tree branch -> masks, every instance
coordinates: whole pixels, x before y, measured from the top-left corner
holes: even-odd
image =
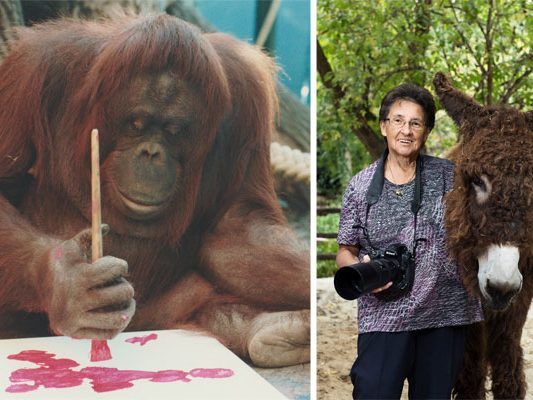
[[[332,78],[333,74],[333,71],[328,59],[327,58],[320,43],[317,38],[317,45],[316,43],[317,53],[317,69],[323,83],[326,88],[330,89],[333,93],[333,99],[337,108],[341,107],[340,106],[340,100],[345,97],[346,94],[344,89],[340,85],[336,84]]]
[[[494,6],[494,0],[489,0],[489,8],[484,35],[485,39],[485,46],[487,57],[487,91],[486,104],[488,105],[492,104],[493,80],[493,61],[491,31],[493,27],[492,22],[492,18]]]
[[[364,114],[371,114],[370,110],[355,106],[351,104],[347,112],[353,116],[351,124],[352,129],[357,137],[363,144],[372,157],[376,159],[380,156],[384,146],[384,143],[378,137],[368,123],[367,119]],[[332,91],[333,95],[333,100],[337,110],[341,108],[341,100],[346,98],[346,91],[333,79],[334,73],[330,63],[326,56],[318,39],[317,40],[317,67],[321,80],[326,88]]]
[[[509,99],[516,90],[522,81],[528,77],[532,72],[532,68],[528,68],[524,73],[518,77],[510,84],[506,90],[500,97],[498,100],[498,103],[503,104],[507,103]]]
[[[476,63],[484,75],[486,73],[485,68],[482,63],[476,56],[475,52],[474,51],[470,45],[464,34],[459,28],[461,24],[458,17],[456,12],[456,8],[450,0],[449,0],[449,4],[454,16],[454,18],[456,22],[455,26],[455,30],[458,34],[463,44],[468,50],[469,52],[473,57],[476,62]]]

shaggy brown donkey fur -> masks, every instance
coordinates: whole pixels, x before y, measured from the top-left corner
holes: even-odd
[[[449,237],[449,250],[457,260],[465,284],[473,295],[480,295],[484,304],[485,322],[470,329],[463,371],[455,387],[456,398],[479,399],[485,398],[485,379],[490,365],[493,396],[497,399],[524,399],[526,392],[526,383],[523,368],[523,352],[519,342],[533,294],[533,208],[533,114],[502,106],[482,106],[453,87],[444,74],[436,73],[434,84],[442,105],[460,129],[460,142],[452,156],[456,164],[454,188],[446,199],[447,211],[445,219]]]

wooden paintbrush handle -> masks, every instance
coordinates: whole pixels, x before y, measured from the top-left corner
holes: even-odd
[[[100,181],[99,144],[99,135],[97,129],[93,129],[91,133],[91,174],[92,196],[92,263],[103,256],[102,234],[101,225],[101,204]]]
[[[91,133],[91,176],[92,198],[92,262],[94,262],[103,256],[102,232],[101,225],[101,204],[100,181],[99,143],[98,129],[93,129]],[[110,350],[105,340],[92,340],[91,345],[90,361],[104,361],[112,358]]]

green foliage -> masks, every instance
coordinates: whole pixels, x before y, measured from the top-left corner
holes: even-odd
[[[350,177],[370,163],[371,158],[361,142],[351,133],[348,118],[335,118],[336,113],[332,101],[328,99],[329,93],[326,89],[319,92],[318,96],[324,96],[318,102],[318,115],[323,117],[317,117],[317,140],[318,144],[317,161],[317,184],[323,194],[335,196],[345,187]]]
[[[326,260],[321,260],[317,261],[317,278],[322,278],[334,276],[335,272],[337,269],[337,267],[334,261]]]
[[[354,134],[359,126],[367,124],[379,135],[377,116],[381,100],[387,91],[404,82],[413,82],[433,90],[431,81],[435,72],[442,71],[450,75],[455,85],[485,104],[499,101],[523,109],[531,109],[533,94],[533,55],[531,50],[533,21],[531,14],[533,7],[530,0],[436,0],[432,1],[420,0],[319,0],[317,11],[317,31],[318,40],[333,70],[326,78],[339,85],[344,91],[342,98],[334,98],[335,94],[323,86],[321,77],[318,78],[317,132],[318,140],[318,193],[338,196],[350,177],[371,162],[366,150]],[[429,137],[426,148],[428,154],[443,155],[456,141],[456,129],[447,117],[438,116],[436,127]],[[353,109],[363,110],[359,118],[353,115]]]
[[[457,130],[452,119],[448,116],[444,110],[439,110],[436,114],[435,127],[429,135],[425,145],[425,150],[426,154],[434,155],[434,156],[446,158],[447,154],[456,143],[457,141]]]
[[[531,15],[533,4],[530,0],[515,1],[458,0],[437,2],[432,10],[432,27],[430,31],[430,39],[431,45],[426,54],[428,65],[433,67],[433,71],[442,70],[451,75],[456,85],[473,95],[480,103],[487,104],[502,102],[522,109],[531,107],[533,95],[533,78],[531,74],[533,66],[533,54],[531,50],[533,26]]]
[[[317,232],[324,233],[332,233],[338,231],[339,218],[339,214],[330,214],[317,217]],[[334,260],[321,260],[317,262],[317,278],[333,276],[337,268]],[[338,246],[335,239],[329,239],[325,240],[317,241],[317,253],[336,253]]]

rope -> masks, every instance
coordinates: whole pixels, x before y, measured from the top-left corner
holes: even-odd
[[[263,47],[275,21],[277,14],[279,10],[281,0],[273,0],[273,1],[265,18],[262,26],[260,30],[257,38],[256,43],[259,47]]]
[[[308,184],[310,179],[310,153],[304,153],[297,149],[293,149],[288,146],[275,142],[270,144],[271,162],[271,166],[273,169],[275,174],[279,174],[286,178]]]

